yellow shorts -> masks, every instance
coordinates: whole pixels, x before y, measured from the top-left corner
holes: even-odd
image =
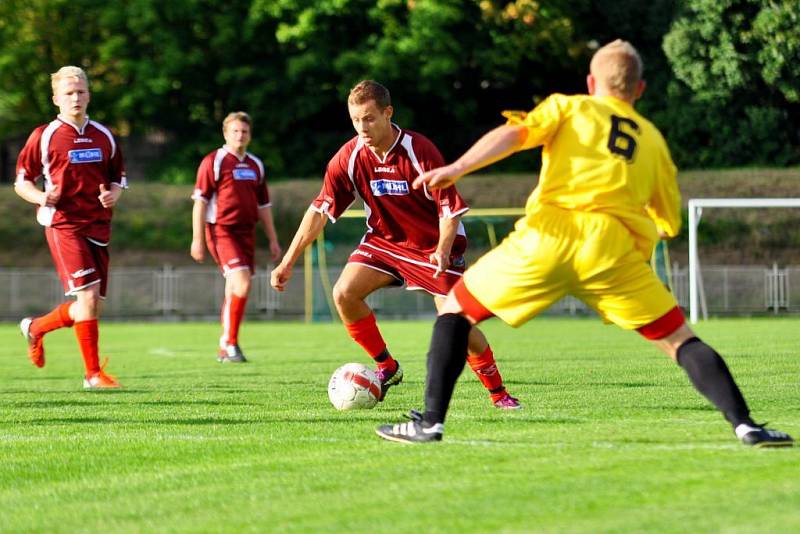
[[[500,245],[483,256],[465,272],[463,280],[470,293],[485,307],[508,324],[518,326],[529,320],[566,295],[573,295],[592,307],[605,320],[626,329],[637,329],[659,319],[677,305],[676,300],[660,281],[635,245],[634,237],[618,219],[607,214],[570,211],[543,205],[536,214],[525,216],[517,222],[515,229]]]

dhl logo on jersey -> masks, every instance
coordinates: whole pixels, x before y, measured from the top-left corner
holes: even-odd
[[[70,163],[74,164],[78,164],[98,162],[103,162],[103,156],[102,149],[98,148],[90,148],[88,149],[82,149],[70,150],[68,153]]]
[[[409,185],[406,181],[392,180],[370,180],[370,186],[374,196],[382,196],[387,195],[400,196],[409,194]]]

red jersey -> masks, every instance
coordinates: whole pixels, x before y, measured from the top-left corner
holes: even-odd
[[[249,153],[241,158],[223,146],[204,157],[198,169],[195,188],[192,199],[207,202],[206,223],[230,226],[255,226],[259,218],[259,209],[271,206],[262,160]]]
[[[127,183],[122,154],[112,134],[106,127],[95,121],[87,120],[81,129],[59,118],[35,129],[18,156],[16,182],[29,181],[35,183],[41,176],[44,180],[45,191],[59,185],[60,198],[54,207],[38,207],[37,219],[42,225],[75,231],[104,245],[110,240],[110,224],[113,209],[103,207],[98,198],[101,183],[109,190],[113,182],[125,189]]]
[[[421,134],[400,129],[393,125],[399,132],[398,138],[382,160],[357,136],[341,147],[328,164],[321,191],[311,205],[312,209],[326,214],[334,223],[359,195],[365,203],[367,231],[362,242],[380,239],[429,254],[435,251],[439,240],[439,219],[459,216],[470,209],[454,187],[431,191],[426,188],[415,190],[411,185],[415,178],[424,172],[444,165],[444,159],[433,143]],[[466,247],[466,238],[462,223],[452,249],[452,255],[461,255]]]

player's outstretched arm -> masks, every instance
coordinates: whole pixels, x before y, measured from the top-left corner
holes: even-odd
[[[454,163],[424,173],[415,179],[413,186],[416,190],[426,184],[429,189],[441,189],[451,186],[464,175],[484,167],[509,156],[523,147],[528,134],[527,128],[523,126],[503,125],[492,130],[483,136]]]
[[[314,210],[313,208],[309,208],[306,212],[290,245],[281,261],[271,273],[271,286],[278,291],[284,291],[287,283],[291,277],[293,267],[300,255],[319,235],[327,222],[327,216]]]
[[[190,247],[190,255],[198,263],[203,262],[205,254],[205,224],[207,208],[207,204],[203,199],[199,198],[194,201],[192,216],[192,241]]]

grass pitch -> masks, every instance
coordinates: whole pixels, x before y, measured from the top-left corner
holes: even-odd
[[[406,371],[406,380],[372,411],[336,412],[327,401],[326,386],[331,372],[342,363],[366,360],[339,325],[247,322],[241,342],[252,363],[221,366],[213,360],[219,327],[209,324],[101,324],[101,350],[112,357],[108,368],[126,387],[118,392],[84,392],[81,388],[82,366],[71,329],[54,332],[46,338],[47,366],[40,371],[29,364],[16,325],[0,325],[0,530],[5,532],[148,531],[463,532],[800,531],[800,447],[782,450],[752,450],[739,445],[721,416],[694,392],[682,371],[636,336],[591,320],[540,319],[516,331],[491,321],[485,325],[510,391],[526,405],[523,411],[511,413],[495,410],[469,369],[460,378],[442,443],[413,446],[384,442],[373,433],[376,425],[397,420],[408,408],[421,406],[430,322],[382,322],[383,332]],[[725,356],[757,419],[800,438],[800,319],[717,320],[697,326],[698,333]]]

